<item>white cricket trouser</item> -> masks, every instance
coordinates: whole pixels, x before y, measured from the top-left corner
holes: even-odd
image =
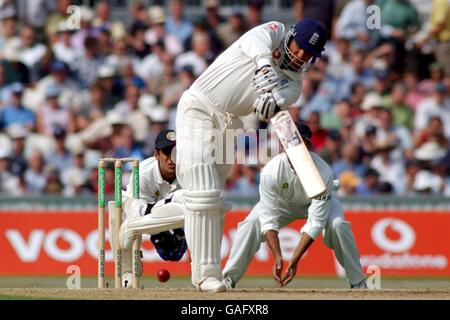
[[[357,284],[365,278],[359,258],[359,255],[349,222],[345,221],[342,207],[337,199],[333,196],[332,200],[332,208],[325,228],[323,232],[323,240],[324,244],[333,250],[337,260],[345,270],[348,280],[352,284]],[[229,277],[235,284],[239,281],[246,271],[255,254],[260,248],[261,242],[265,241],[264,237],[261,232],[261,226],[259,218],[262,207],[262,203],[258,202],[246,219],[239,224],[232,246],[229,258],[223,270],[223,277]],[[295,220],[290,217],[280,215],[279,220],[280,228],[287,225]]]
[[[185,225],[185,233],[191,257],[191,273],[193,285],[197,287],[209,276],[222,280],[220,250],[223,233],[223,229],[221,225],[221,194],[225,180],[232,165],[215,160],[217,156],[223,152],[223,145],[220,143],[224,137],[224,130],[232,126],[241,127],[242,123],[239,119],[234,118],[231,123],[225,113],[213,112],[214,107],[209,105],[190,91],[186,91],[181,98],[177,110],[176,123],[177,145],[177,179],[184,192],[186,208]]]

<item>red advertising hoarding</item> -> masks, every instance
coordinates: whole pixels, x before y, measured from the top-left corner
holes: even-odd
[[[1,211],[0,216],[0,275],[65,275],[69,265],[78,265],[83,275],[97,275],[97,213],[93,211],[42,212],[27,212]],[[450,276],[450,212],[378,211],[368,211],[360,212],[348,211],[345,218],[351,222],[364,269],[371,264],[379,266],[383,275],[402,276]],[[319,238],[299,264],[299,274],[325,276],[342,274],[342,269],[334,258],[332,251],[325,246]],[[173,275],[189,275],[190,269],[187,255],[179,262],[165,262],[160,259],[146,236],[143,247],[144,273],[152,274],[162,267],[169,269]],[[222,249],[223,264],[225,263],[229,253],[239,221],[244,219],[249,211],[234,211],[227,214]],[[299,238],[299,230],[305,221],[298,221],[280,231],[280,237],[284,258],[288,259],[294,250]],[[271,275],[272,259],[268,248],[264,242],[249,268],[247,275]],[[107,264],[106,269],[108,277],[113,274],[112,252],[107,249],[106,256]]]

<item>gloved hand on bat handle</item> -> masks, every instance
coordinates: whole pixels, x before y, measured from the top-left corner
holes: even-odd
[[[270,92],[278,86],[279,77],[275,71],[272,66],[267,64],[263,66],[255,71],[255,75],[252,80],[252,84],[255,91],[259,94]]]
[[[255,99],[254,108],[254,113],[258,115],[258,116],[261,121],[268,122],[280,109],[277,104],[276,100],[271,92],[265,92],[267,93],[260,94],[256,100]]]

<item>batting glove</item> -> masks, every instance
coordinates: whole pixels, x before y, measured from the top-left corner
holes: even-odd
[[[265,65],[255,71],[255,75],[252,80],[252,84],[255,90],[259,94],[261,94],[272,91],[273,89],[277,87],[277,83],[279,79],[279,77],[271,65]]]
[[[273,115],[280,109],[277,106],[276,101],[272,94],[273,93],[268,92],[260,95],[258,97],[255,101],[254,106],[254,113],[258,115],[258,116],[261,121],[268,122]]]

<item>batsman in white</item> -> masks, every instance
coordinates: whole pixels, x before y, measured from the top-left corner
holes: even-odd
[[[224,283],[229,288],[233,288],[244,274],[255,254],[259,250],[261,243],[266,240],[274,258],[273,277],[283,287],[295,277],[298,263],[306,251],[318,236],[323,233],[325,245],[333,250],[337,260],[344,267],[351,288],[367,288],[364,274],[359,259],[359,255],[349,222],[345,221],[343,209],[338,200],[335,192],[338,188],[338,181],[333,181],[333,173],[328,164],[315,153],[311,153],[312,158],[323,180],[327,186],[326,192],[312,199],[308,198],[300,181],[290,163],[286,153],[282,153],[269,161],[261,173],[260,188],[260,200],[243,222],[239,223],[229,258],[223,271]],[[298,219],[307,219],[306,224],[302,226],[300,240],[283,275],[283,259],[279,241],[278,233],[281,228]],[[307,125],[300,122],[297,126],[306,145],[310,150],[312,133]]]
[[[301,75],[305,68],[321,56],[327,37],[326,29],[316,20],[304,19],[288,30],[281,22],[273,21],[256,27],[246,33],[226,50],[208,67],[182,96],[177,107],[176,126],[178,139],[177,150],[177,178],[184,191],[186,206],[185,234],[191,256],[191,278],[193,285],[202,291],[211,292],[226,291],[222,279],[220,249],[223,232],[220,222],[220,204],[224,183],[232,164],[225,161],[216,161],[215,156],[221,153],[223,146],[220,142],[225,140],[225,130],[241,128],[243,123],[237,118],[255,112],[261,120],[268,121],[279,109],[283,110],[296,101],[301,93]]]
[[[154,156],[141,162],[139,168],[139,199],[133,198],[133,176],[131,175],[126,191],[122,191],[123,205],[123,221],[121,225],[119,236],[122,253],[122,287],[129,288],[132,282],[132,242],[143,234],[150,234],[152,243],[163,260],[176,261],[180,260],[187,249],[187,245],[182,228],[184,224],[184,215],[181,190],[176,178],[176,166],[173,160],[172,152],[176,144],[175,132],[171,130],[164,130],[156,137]],[[114,214],[109,214],[109,221],[110,239],[112,239],[111,231],[114,227]],[[114,212],[114,201],[108,202],[109,212]],[[138,273],[142,273],[142,266]]]

